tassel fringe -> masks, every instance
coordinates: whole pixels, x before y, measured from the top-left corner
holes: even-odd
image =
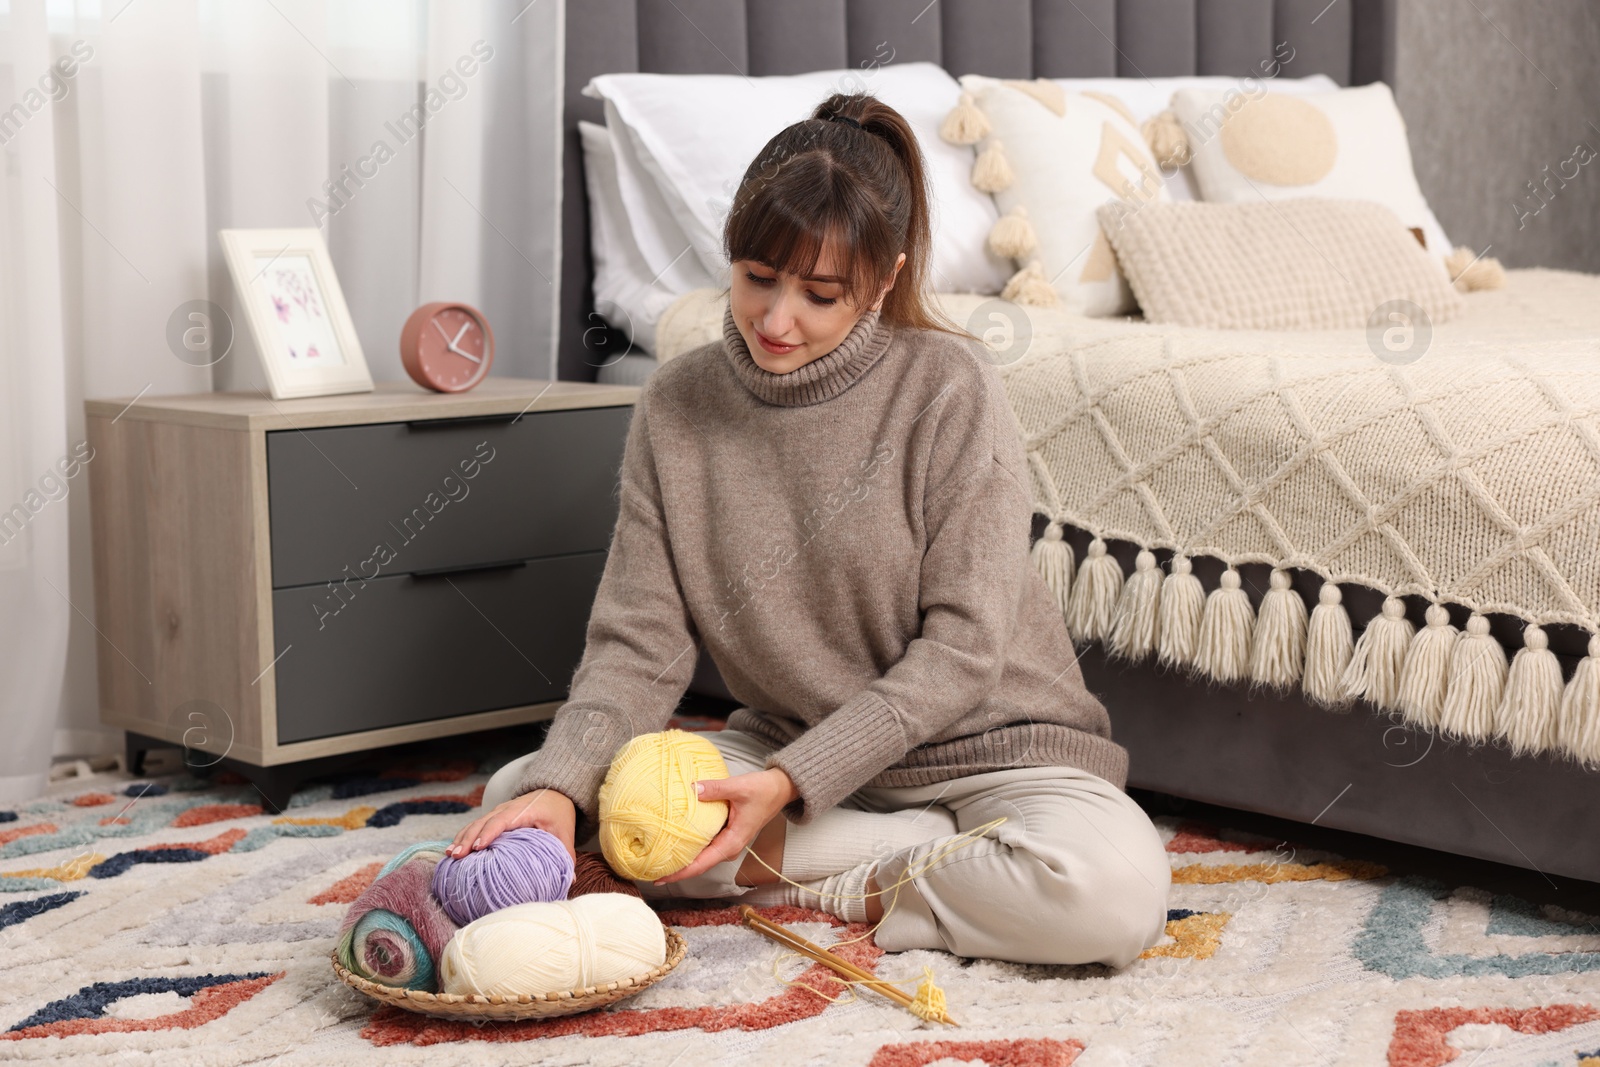
[[[1502,288],[1506,281],[1506,274],[1499,260],[1492,257],[1479,257],[1467,246],[1459,246],[1444,259],[1450,277],[1459,291],[1465,292]]]
[[[1207,599],[1201,621],[1195,667],[1219,681],[1232,682],[1248,676],[1254,617],[1247,594],[1241,589],[1241,577],[1231,566],[1222,574],[1220,587],[1212,591]]]
[[[1001,298],[1019,305],[1038,306],[1056,306],[1059,302],[1059,295],[1046,276],[1039,260],[1034,259],[1012,276],[1001,291]]]
[[[1397,703],[1405,721],[1417,726],[1431,729],[1439,727],[1450,670],[1450,654],[1461,633],[1449,621],[1448,611],[1440,604],[1431,604],[1425,614],[1426,626],[1415,635],[1407,651],[1403,666]]]
[[[1304,602],[1292,588],[1290,575],[1282,569],[1274,569],[1270,577],[1270,588],[1264,596],[1256,620],[1251,643],[1250,676],[1258,684],[1286,690],[1299,683],[1304,665],[1309,615]]]
[[[1505,689],[1497,711],[1497,734],[1509,741],[1512,755],[1520,755],[1557,747],[1563,687],[1561,667],[1555,655],[1548,647],[1548,637],[1540,626],[1530,624],[1524,628],[1522,648],[1517,651],[1511,663]]]
[[[1588,767],[1600,766],[1600,634],[1590,637],[1586,657],[1579,662],[1572,678],[1565,688],[1560,709],[1559,741],[1562,748],[1572,757]]]
[[[996,255],[1013,259],[1021,259],[1034,251],[1037,246],[1037,238],[1033,227],[1027,216],[1026,206],[1018,204],[999,218],[988,234],[988,246]]]
[[[1186,132],[1170,108],[1145,121],[1140,130],[1158,166],[1165,169],[1174,169],[1191,162],[1191,149]]]
[[[1068,628],[1075,640],[1089,641],[1105,639],[1109,634],[1115,607],[1122,585],[1121,565],[1107,551],[1104,541],[1096,537],[1088,547],[1085,559],[1080,567],[1071,590],[1067,618]]]
[[[997,193],[1009,188],[1014,179],[1014,173],[998,138],[993,138],[978,156],[974,163],[971,173],[971,184],[980,191],[990,193]]]
[[[1135,570],[1124,585],[1115,611],[1108,643],[1115,653],[1135,661],[1142,660],[1155,650],[1157,638],[1158,606],[1164,577],[1152,552],[1141,549],[1136,559]]]
[[[1403,667],[1414,633],[1414,627],[1405,617],[1405,605],[1401,599],[1391,596],[1384,600],[1379,615],[1372,619],[1356,643],[1346,671],[1341,681],[1348,697],[1363,697],[1382,710],[1400,710],[1399,697]]]
[[[1187,557],[1179,555],[1172,560],[1170,572],[1163,581],[1158,608],[1157,640],[1158,662],[1166,666],[1189,668],[1194,665],[1205,598],[1201,582],[1192,572],[1192,563]]]
[[[943,120],[939,132],[942,139],[949,143],[961,145],[974,145],[990,132],[990,125],[985,115],[976,105],[970,92],[964,92],[960,94],[957,106]]]
[[[1495,733],[1497,709],[1505,689],[1508,667],[1504,649],[1490,636],[1488,619],[1477,612],[1469,617],[1466,629],[1451,650],[1449,674],[1439,725],[1441,732],[1474,740],[1487,740]]]
[[[1067,615],[1074,565],[1073,550],[1063,537],[1063,528],[1059,522],[1051,520],[1043,534],[1034,544],[1031,551],[1032,561],[1041,574],[1060,608],[1065,619]]]
[[[1342,604],[1342,591],[1337,584],[1325,581],[1319,592],[1319,603],[1310,615],[1302,690],[1309,700],[1334,711],[1348,711],[1354,697],[1342,685],[1342,676],[1353,655],[1353,628],[1347,611]]]
[[[1058,520],[1052,520],[1031,550],[1032,560],[1062,610],[1074,641],[1102,641],[1111,654],[1137,663],[1154,653],[1157,663],[1227,683],[1244,681],[1285,691],[1297,685],[1308,701],[1332,711],[1346,711],[1358,697],[1382,710],[1397,711],[1407,724],[1478,743],[1504,739],[1513,756],[1558,752],[1591,769],[1600,769],[1600,633],[1593,634],[1570,680],[1564,684],[1561,666],[1543,627],[1529,622],[1523,630],[1523,647],[1510,659],[1482,614],[1472,612],[1464,629],[1456,629],[1444,604],[1430,603],[1421,629],[1405,618],[1405,601],[1390,595],[1357,639],[1338,583],[1323,581],[1315,609],[1308,613],[1286,570],[1276,568],[1258,610],[1253,609],[1235,567],[1223,571],[1219,588],[1206,595],[1188,556],[1176,554],[1165,575],[1151,550],[1141,549],[1128,578],[1097,536],[1073,575],[1073,552]]]

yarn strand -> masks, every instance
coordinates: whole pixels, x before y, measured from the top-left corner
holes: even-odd
[[[773,867],[753,849],[747,853],[782,882],[820,898],[863,900],[894,891],[880,919],[858,936],[834,942],[834,946],[856,943],[871,936],[893,911],[901,889],[950,854],[970,844],[1008,820],[1002,816],[954,836],[919,864],[907,867],[896,881],[877,890],[861,894],[823,893],[788,877]],[[876,981],[896,986],[919,982],[909,1010],[920,1019],[937,1021],[944,1015],[946,1003],[945,994],[935,981],[931,967],[924,966],[921,977],[895,978],[875,977]],[[780,963],[791,957],[811,958],[791,950],[780,953],[773,961],[773,974],[778,981],[806,989],[831,1003],[849,1003],[855,999],[854,987],[864,981],[836,974],[834,978],[849,989],[849,1000],[843,995],[831,996],[797,979],[784,978],[779,972]]]

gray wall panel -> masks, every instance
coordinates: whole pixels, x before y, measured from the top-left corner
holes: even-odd
[[[1395,71],[1397,7],[1399,0],[1349,0],[1354,22],[1352,33],[1352,52],[1350,84],[1359,85],[1382,80],[1393,87],[1396,83]]]
[[[1199,0],[1196,15],[1197,69],[1199,74],[1236,77],[1261,76],[1260,63],[1273,55],[1273,0]]]
[[[1119,59],[1118,75],[1128,77],[1149,77],[1191,75],[1197,73],[1195,0],[1119,0],[1117,20]]]
[[[1275,35],[1274,43],[1284,42],[1294,50],[1293,59],[1283,66],[1282,76],[1295,77],[1321,72],[1327,73],[1341,84],[1350,85],[1353,6],[1343,0],[1329,4],[1328,0],[1276,0]]]
[[[920,61],[942,62],[941,16],[937,4],[924,0],[873,0],[873,2],[852,2],[847,5],[848,38],[850,66],[859,69],[893,49],[893,62],[900,63]]]
[[[751,75],[783,75],[849,67],[845,0],[748,0],[748,48]]]
[[[746,75],[750,73],[747,45],[747,24],[744,0],[637,0],[639,70],[660,73],[713,73]]]
[[[1108,77],[1116,75],[1118,62],[1116,46],[1116,0],[1034,0],[1034,75],[1045,77]]]
[[[942,0],[936,9],[942,12],[943,64],[956,78],[968,73],[978,73],[1001,78],[1030,79],[1034,77],[1033,56],[1032,14],[1030,0]]]

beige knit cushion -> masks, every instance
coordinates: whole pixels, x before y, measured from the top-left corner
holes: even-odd
[[[1148,322],[1228,329],[1331,329],[1366,326],[1379,307],[1391,301],[1411,301],[1435,324],[1456,315],[1463,303],[1437,257],[1427,254],[1389,208],[1367,201],[1308,198],[1270,203],[1149,202],[1135,209],[1124,203],[1107,203],[1096,213]]]

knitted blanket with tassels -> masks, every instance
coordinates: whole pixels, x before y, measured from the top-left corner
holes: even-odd
[[[1549,751],[1600,764],[1600,276],[1548,270],[1512,270],[1503,289],[1470,292],[1462,315],[1424,334],[1347,331],[1217,331],[1078,317],[1058,308],[1025,307],[973,294],[939,294],[947,314],[992,345],[1029,454],[1037,512],[1053,520],[1034,550],[1078,640],[1098,640],[1132,660],[1152,655],[1216,679],[1301,688],[1312,702],[1338,709],[1361,697],[1420,726],[1476,741],[1504,740],[1515,753]],[[1232,567],[1246,561],[1309,570],[1324,578],[1317,607],[1309,611],[1280,568],[1256,611]],[[721,302],[698,290],[668,309],[681,344],[691,347],[721,319]],[[1574,623],[1591,633],[1587,653],[1567,679],[1539,624]],[[1356,638],[1337,583],[1359,584],[1390,595]],[[1508,613],[1527,623],[1514,659],[1490,634],[1485,612]],[[1203,591],[1188,562],[1199,555],[1228,563],[1217,590]],[[1131,576],[1104,549],[1107,538],[1143,546]],[[1063,523],[1094,534],[1085,560],[1076,561],[1060,533]],[[1414,628],[1398,595],[1429,598],[1426,626]],[[1465,630],[1450,625],[1446,602],[1471,610]],[[1152,547],[1175,551],[1169,574],[1157,565]]]
[[[1129,659],[1149,655],[1218,679],[1299,688],[1315,703],[1338,708],[1360,697],[1417,725],[1474,741],[1503,740],[1514,753],[1548,751],[1600,763],[1600,276],[1522,269],[1502,289],[1470,293],[1462,317],[1434,329],[1424,348],[1412,334],[1416,359],[1396,358],[1381,333],[1223,331],[1079,320],[1063,335],[1040,338],[1037,327],[1049,310],[1027,309],[1036,329],[1027,353],[1000,368],[1030,456],[1037,510],[1053,521],[1034,550],[1078,640],[1099,640]],[[1588,652],[1567,680],[1540,624],[1576,624],[1589,632]],[[1356,640],[1337,583],[1355,583],[1390,594]],[[1488,611],[1524,619],[1523,644],[1512,659],[1489,631]],[[1247,562],[1272,564],[1271,587],[1254,610],[1234,566]],[[1283,568],[1308,569],[1324,578],[1317,606],[1309,612]],[[1228,563],[1217,590],[1204,592],[1188,561],[1198,555]],[[1144,548],[1126,581],[1103,540],[1133,541]],[[1059,533],[1065,523],[1095,535],[1079,567]],[[1401,594],[1432,600],[1420,629],[1406,619]],[[1445,602],[1471,610],[1464,630],[1451,625]],[[1168,574],[1156,566],[1156,547],[1175,551]]]

